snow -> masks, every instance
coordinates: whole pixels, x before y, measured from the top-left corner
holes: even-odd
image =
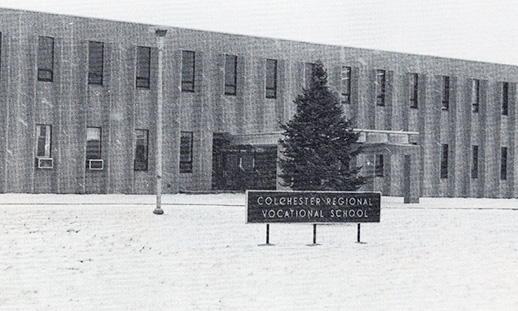
[[[265,224],[245,224],[244,194],[192,195],[167,195],[163,197],[165,215],[154,216],[154,196],[102,195],[49,195],[1,194],[0,202],[0,310],[312,310],[317,309],[346,310],[518,310],[518,200],[468,199],[422,199],[420,204],[403,205],[401,198],[382,198],[381,223],[361,225],[362,244],[356,243],[356,224],[338,225],[319,225],[316,232],[319,246],[311,247],[313,230],[311,224],[276,224],[270,226],[270,241],[275,246],[257,246],[265,242]]]

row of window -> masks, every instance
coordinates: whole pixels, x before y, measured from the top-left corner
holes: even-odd
[[[38,80],[52,82],[54,78],[54,38],[41,36],[38,43]],[[102,42],[88,41],[88,84],[103,85],[103,78],[104,45]],[[136,88],[150,88],[151,47],[138,46],[137,51]],[[181,88],[183,92],[195,92],[195,51],[184,51],[182,53],[182,65]],[[225,72],[224,91],[225,95],[237,95],[237,68],[238,60],[237,56],[226,54],[225,59]],[[265,92],[266,98],[277,98],[277,60],[267,58],[266,63]],[[352,67],[343,66],[341,72],[341,102],[345,104],[351,104],[352,84]],[[387,79],[385,70],[376,70],[375,87],[375,100],[377,106],[385,106],[386,98],[386,87]],[[409,107],[417,109],[419,100],[419,75],[415,73],[408,73],[408,97]],[[451,80],[449,76],[443,76],[441,83],[441,109],[449,110],[451,86]],[[472,111],[478,114],[480,103],[480,80],[473,78],[471,88]],[[502,82],[502,105],[501,110],[503,115],[508,115],[509,95],[509,82]],[[304,75],[306,88],[309,86],[314,64],[306,62]]]
[[[472,146],[471,179],[478,179],[479,171],[479,148],[476,144]],[[441,168],[440,175],[442,179],[448,178],[448,170],[449,148],[448,144],[443,144],[442,147]],[[500,180],[507,180],[507,167],[508,147],[501,147],[500,161]],[[384,154],[377,154],[375,158],[374,173],[375,177],[384,177]]]
[[[448,144],[443,144],[441,152],[442,154],[441,158],[440,175],[442,179],[448,178],[448,170],[449,148]],[[471,174],[471,179],[478,179],[479,173],[479,148],[477,145],[473,145],[472,148]],[[500,158],[500,180],[507,180],[507,170],[508,162],[507,164],[508,151],[508,147],[501,147]]]
[[[148,166],[149,131],[145,129],[135,129],[135,136],[134,171],[148,171]],[[52,125],[36,124],[36,158],[52,159]],[[101,142],[102,134],[102,128],[98,127],[87,127],[86,136],[87,134],[86,145],[86,161],[88,166],[94,160],[102,160],[102,146]],[[181,132],[180,149],[180,173],[192,173],[193,153],[193,132]]]

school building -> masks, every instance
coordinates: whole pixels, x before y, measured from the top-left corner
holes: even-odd
[[[517,66],[273,39],[7,9],[0,10],[0,193],[107,193],[150,194],[155,192],[158,101],[162,96],[162,193],[281,188],[278,166],[280,126],[295,113],[294,98],[301,93],[314,62],[321,60],[328,72],[330,87],[339,95],[346,116],[352,119],[366,152],[357,159],[365,176],[371,177],[363,189],[381,191],[383,195],[421,197],[467,197],[518,198],[516,144],[517,134],[516,87],[518,80]],[[162,58],[162,92],[158,92],[159,40],[163,41]],[[156,29],[167,29],[166,37],[158,38]]]

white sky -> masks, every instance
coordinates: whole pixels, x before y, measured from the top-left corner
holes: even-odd
[[[518,65],[518,0],[319,0],[215,0],[211,1],[193,0],[88,0],[81,1],[60,0],[1,0],[0,7],[22,9],[172,26],[313,42],[458,58]]]

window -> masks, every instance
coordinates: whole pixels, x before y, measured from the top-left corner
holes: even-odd
[[[441,168],[440,175],[442,179],[448,178],[448,146],[447,144],[443,144],[442,147],[442,151]]]
[[[181,132],[180,151],[180,173],[192,173],[193,165],[193,132]]]
[[[419,87],[418,74],[416,73],[411,73],[408,75],[409,81],[408,89],[409,95],[409,104],[410,108],[414,108],[414,109],[418,108],[418,91]]]
[[[54,61],[53,63],[54,55],[54,40],[52,37],[48,37],[40,36],[38,43],[38,81],[42,81],[51,82],[53,81],[53,69]]]
[[[195,51],[183,51],[182,56],[182,91],[187,92],[194,92],[195,66]]]
[[[478,177],[478,146],[476,145],[473,146],[472,155],[472,159],[471,178],[473,179],[477,179]]]
[[[501,147],[501,174],[500,179],[505,180],[507,179],[507,147]]]
[[[228,95],[236,95],[237,75],[237,56],[231,55],[225,55],[225,94]]]
[[[103,83],[103,43],[99,42],[89,41],[89,65],[88,82],[89,84],[102,85]]]
[[[502,88],[502,115],[508,115],[508,109],[509,91],[509,84],[508,82],[504,82]]]
[[[305,77],[304,83],[305,87],[309,89],[311,86],[313,77],[313,73],[315,65],[314,63],[305,63],[304,72],[304,79]]]
[[[385,85],[386,75],[385,70],[377,70],[376,73],[376,80],[375,84],[376,88],[376,105],[380,106],[384,106],[385,104]]]
[[[151,48],[139,46],[137,49],[137,58],[136,81],[136,88],[145,88],[150,89],[150,68]]]
[[[480,94],[480,81],[476,79],[473,79],[472,82],[471,90],[472,92],[471,96],[472,106],[472,111],[473,113],[477,113],[479,112]]]
[[[148,130],[140,129],[135,129],[135,136],[136,140],[135,145],[135,149],[134,170],[137,171],[148,171]]]
[[[51,125],[47,125],[37,124],[36,127],[36,144],[37,142],[36,151],[36,157],[51,158],[51,139],[52,129]]]
[[[448,76],[443,76],[442,79],[442,92],[441,96],[442,110],[447,110],[449,109],[450,89],[450,77]]]
[[[375,165],[375,176],[378,177],[383,177],[384,175],[384,158],[383,154],[378,154],[377,156],[376,154]]]
[[[276,99],[277,79],[277,60],[269,59],[267,59],[266,66],[266,98]]]
[[[351,67],[343,66],[341,72],[341,102],[344,104],[351,104]]]
[[[92,160],[101,159],[101,135],[102,131],[100,127],[88,127],[87,130],[87,138],[86,153],[86,157],[87,161]]]

